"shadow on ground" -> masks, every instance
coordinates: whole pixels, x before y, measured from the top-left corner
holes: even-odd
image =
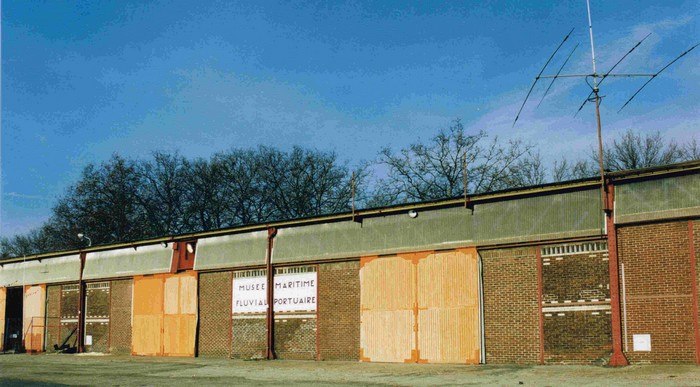
[[[100,356],[83,356],[48,354],[44,355],[0,355],[0,386],[114,385],[280,385],[291,386],[312,384],[317,386],[370,385],[411,385],[424,386],[447,385],[641,385],[700,385],[700,367],[692,365],[650,366],[634,366],[619,368],[588,366],[493,366],[390,364],[346,362],[285,361],[241,361],[225,359],[185,358],[159,358]]]

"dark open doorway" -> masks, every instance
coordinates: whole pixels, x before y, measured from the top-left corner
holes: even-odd
[[[20,352],[22,348],[22,333],[23,301],[23,287],[12,287],[7,289],[6,299],[5,322],[5,333],[3,349],[5,351],[9,351]]]

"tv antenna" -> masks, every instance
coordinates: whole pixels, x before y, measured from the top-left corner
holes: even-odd
[[[600,95],[600,87],[607,77],[635,78],[639,77],[648,79],[622,106],[618,111],[618,113],[623,109],[653,80],[669,67],[700,45],[700,43],[694,45],[679,55],[655,73],[612,73],[612,71],[649,37],[650,33],[628,50],[606,73],[597,73],[591,13],[590,0],[586,0],[592,65],[592,73],[578,74],[560,74],[578,45],[573,48],[555,75],[543,75],[544,71],[557,53],[571,36],[573,27],[550,56],[534,80],[513,122],[513,128],[517,122],[524,107],[532,93],[538,81],[545,79],[552,79],[540,101],[540,105],[546,96],[557,78],[584,78],[591,91],[579,107],[575,115],[582,110],[587,103],[594,103],[596,116],[598,145],[598,160],[602,189],[607,193],[607,188],[605,184],[602,135],[602,127],[600,113],[600,106],[602,99]],[[607,201],[603,200],[607,211]]]

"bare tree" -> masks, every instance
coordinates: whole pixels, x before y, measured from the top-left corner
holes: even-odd
[[[684,155],[682,149],[678,146],[674,140],[666,140],[658,131],[654,133],[645,135],[637,134],[630,129],[617,139],[614,139],[612,145],[605,147],[604,154],[604,160],[605,168],[609,170],[621,170],[636,169],[669,164],[681,161]],[[594,158],[597,160],[597,153]]]
[[[138,204],[142,206],[149,228],[155,235],[174,234],[186,231],[184,221],[184,210],[186,206],[186,193],[182,186],[186,179],[186,161],[179,153],[171,154],[160,152],[154,152],[153,159],[138,163],[138,170],[140,182],[137,196]]]
[[[351,193],[351,181],[352,172],[346,163],[340,163],[335,153],[312,150],[306,150],[296,146],[289,152],[284,152],[271,148],[263,147],[259,149],[262,167],[263,190],[270,195],[269,200],[273,207],[276,219],[285,219],[340,212],[350,209]],[[356,172],[358,189],[362,189],[364,171],[360,167]]]
[[[696,138],[694,138],[684,145],[681,150],[682,154],[682,159],[686,161],[696,160],[700,160],[700,146],[698,143]]]
[[[517,167],[520,162],[525,163],[525,158],[531,156],[532,146],[524,143],[520,140],[511,140],[503,143],[496,137],[487,142],[487,135],[484,131],[474,134],[466,134],[462,124],[458,119],[447,130],[443,130],[426,143],[415,143],[397,153],[386,147],[380,152],[378,164],[387,169],[387,176],[378,181],[372,204],[388,204],[409,201],[419,201],[456,196],[463,191],[463,178],[462,157],[466,157],[468,165],[468,191],[474,193],[486,192],[510,187],[516,182],[520,183],[529,180],[524,176],[512,176],[523,172]],[[530,161],[528,165],[520,166],[541,170],[541,162]],[[535,172],[530,178],[535,178],[541,172]]]
[[[587,178],[595,176],[599,173],[597,166],[597,157],[595,162],[588,160],[579,160],[571,162],[565,158],[563,158],[558,161],[555,161],[552,168],[551,176],[551,180],[555,182]]]
[[[542,160],[539,152],[527,152],[526,154],[519,158],[519,160],[510,167],[507,174],[507,185],[510,187],[520,187],[538,185],[546,183],[548,179],[548,170]]]

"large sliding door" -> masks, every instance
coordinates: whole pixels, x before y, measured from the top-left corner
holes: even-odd
[[[390,257],[366,257],[361,260],[360,278],[361,284],[361,360],[366,361],[389,362],[402,362],[411,360],[415,346],[414,321],[415,289],[415,266],[408,257],[396,256]]]
[[[361,353],[363,361],[387,362],[478,363],[480,359],[480,320],[478,258],[475,248],[445,251],[401,254],[387,257],[365,257],[361,259],[360,279],[361,283]]]
[[[23,331],[24,347],[26,351],[33,352],[44,351],[45,312],[46,289],[45,285],[35,285],[33,286],[25,286],[24,291],[23,322]]]
[[[194,356],[195,346],[197,310],[197,275],[194,271],[177,274],[164,274],[148,276],[139,276],[134,278],[134,317],[132,333],[132,353],[136,355],[157,356]]]

